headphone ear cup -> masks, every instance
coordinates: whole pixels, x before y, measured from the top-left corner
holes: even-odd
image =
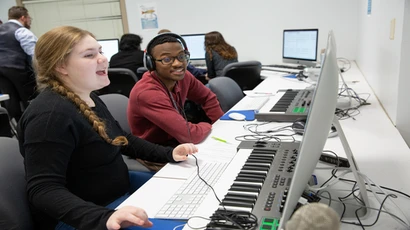
[[[189,65],[190,61],[190,52],[187,50],[184,51],[187,57],[187,62]]]
[[[151,56],[152,55],[150,55],[146,53],[144,53],[144,64],[145,68],[146,68],[150,71],[154,71],[155,69],[155,64]]]

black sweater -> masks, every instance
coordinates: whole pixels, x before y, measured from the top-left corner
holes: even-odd
[[[215,77],[222,76],[223,69],[229,64],[233,63],[238,62],[238,58],[228,59],[224,59],[220,54],[213,50],[212,51],[212,61],[208,52],[205,53],[205,59],[209,78],[213,78]]]
[[[134,72],[137,76],[137,69],[140,67],[144,67],[143,59],[144,55],[144,51],[138,50],[124,50],[126,51],[121,51],[114,55],[113,55],[109,61],[109,67],[112,68],[125,68],[129,69]]]
[[[127,193],[130,185],[127,167],[120,154],[158,162],[174,162],[172,155],[172,148],[167,148],[155,145],[131,135],[125,134],[101,100],[93,93],[92,98],[96,105],[93,109],[105,122],[108,135],[113,139],[120,135],[125,135],[130,143],[124,147],[116,147],[105,142],[92,127],[71,101],[50,90],[45,90],[29,105],[19,122],[18,128],[20,151],[24,158],[26,174],[28,199],[30,204],[36,228],[41,229],[53,229],[59,220],[78,229],[105,229],[107,220],[114,211],[104,207],[121,196]]]

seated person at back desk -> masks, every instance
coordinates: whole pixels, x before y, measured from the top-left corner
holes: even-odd
[[[184,49],[180,42],[184,43],[183,39],[177,34],[168,33],[158,35],[151,40],[147,46],[145,58],[147,71],[141,80],[137,82],[130,93],[128,109],[128,121],[133,134],[148,141],[162,145],[173,146],[186,141],[191,141],[195,144],[200,142],[205,139],[210,132],[212,127],[210,123],[202,122],[196,124],[186,121],[184,110],[184,101],[188,99],[200,104],[212,123],[219,119],[223,114],[215,94],[199,81],[190,73],[186,70],[189,57],[188,51]]]
[[[231,63],[238,62],[238,55],[235,48],[227,43],[224,39],[221,33],[215,31],[206,33],[205,38],[205,48],[206,50],[205,57],[207,69],[208,71],[207,80],[218,76],[222,76],[222,74],[224,67]]]
[[[206,69],[201,68],[197,68],[189,63],[188,62],[187,69],[188,71],[198,79],[202,82],[205,83],[203,79],[206,77],[207,71]],[[166,33],[170,33],[171,31],[167,29],[162,29],[157,33],[159,34]]]
[[[144,66],[143,62],[143,58],[144,52],[142,51],[140,46],[142,42],[142,38],[138,35],[134,34],[124,34],[121,38],[119,46],[119,52],[111,57],[109,65],[110,68],[126,68],[132,70],[138,77],[137,69]]]

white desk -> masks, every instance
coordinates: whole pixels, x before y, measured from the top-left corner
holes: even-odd
[[[354,63],[352,63],[352,68],[344,75],[349,86],[355,89],[357,93],[372,93],[368,101],[372,105],[360,107],[360,114],[355,117],[356,120],[350,119],[340,121],[360,170],[376,183],[388,187],[410,194],[410,183],[408,183],[408,175],[410,175],[410,150],[397,130],[386,115],[373,93]],[[119,206],[132,205],[144,208],[149,216],[153,218],[155,214],[184,181],[184,175],[195,170],[195,160],[191,158],[186,162],[180,164],[179,179],[171,179],[175,174],[175,165],[169,164],[124,202]],[[254,123],[250,121],[223,121],[219,120],[213,125],[213,129],[209,137],[202,143],[198,145],[200,152],[196,155],[200,161],[207,161],[210,157],[203,157],[200,153],[213,149],[225,150],[217,152],[224,159],[223,155],[232,155],[240,141],[235,141],[235,136],[249,133],[243,129],[242,124]],[[270,74],[254,91],[275,92],[279,89],[294,88],[304,88],[309,84],[293,79],[287,79]],[[214,187],[219,197],[223,198],[226,191],[225,187],[230,185],[236,175],[232,175],[228,172],[237,172],[238,165],[231,163],[220,180],[226,183],[218,182]],[[368,229],[404,229],[406,228],[388,215],[382,213],[377,224]],[[211,193],[205,200],[202,205],[195,213],[208,218],[217,208],[218,203]],[[329,138],[324,148],[332,150],[344,157],[344,151],[338,138]],[[396,202],[409,218],[410,215],[410,200],[400,195]],[[372,212],[369,218],[362,220],[364,224],[372,223],[376,217],[376,212]],[[230,144],[221,143],[211,138],[212,135],[227,140]],[[342,229],[362,229],[357,226],[342,224]],[[241,109],[241,101],[233,109]],[[372,202],[374,208],[379,208],[379,204]],[[201,226],[203,222],[193,222]],[[160,197],[157,192],[161,192]]]

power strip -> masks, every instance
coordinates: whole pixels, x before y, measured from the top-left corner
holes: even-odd
[[[319,159],[321,162],[328,163],[334,165],[335,165],[338,167],[343,167],[350,168],[350,165],[348,159],[343,157],[337,157],[334,155],[326,153],[322,153]]]

